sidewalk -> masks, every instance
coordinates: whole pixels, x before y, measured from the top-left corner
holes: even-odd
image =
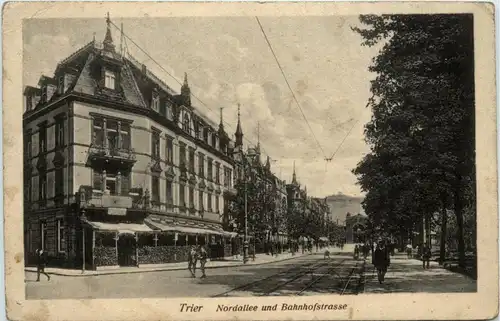
[[[422,261],[414,259],[407,259],[405,254],[399,253],[391,258],[391,264],[386,275],[384,284],[379,284],[377,278],[377,274],[369,258],[367,262],[365,273],[365,286],[364,293],[378,293],[417,292],[442,293],[459,292],[475,292],[477,288],[476,281],[468,277],[461,274],[452,272],[443,268],[436,262],[430,262],[430,269],[423,269],[422,265]]]
[[[103,267],[96,271],[90,270],[86,270],[83,274],[81,270],[77,269],[52,268],[48,267],[44,271],[51,275],[68,276],[85,276],[106,275],[117,274],[138,273],[147,272],[168,271],[183,270],[187,269],[187,262],[179,262],[177,263],[155,264],[145,264],[138,267]],[[274,256],[263,254],[257,254],[255,260],[250,257],[248,262],[245,265],[242,261],[242,257],[236,258],[231,257],[224,260],[209,261],[205,264],[207,269],[216,268],[231,267],[250,266],[266,264],[294,259],[313,254],[325,253],[326,247],[316,253],[314,250],[312,253],[306,252],[303,255],[300,251],[293,255],[290,253],[285,253]],[[37,273],[36,267],[26,267],[25,272]],[[339,248],[331,248],[330,251],[333,254],[342,252]]]

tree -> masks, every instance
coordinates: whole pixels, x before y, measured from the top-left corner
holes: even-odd
[[[362,188],[367,194],[364,204],[365,210],[375,224],[389,230],[402,226],[410,230],[425,218],[429,222],[434,212],[453,206],[457,222],[457,234],[460,262],[463,266],[465,259],[465,247],[463,229],[464,212],[466,208],[475,207],[474,100],[474,55],[473,48],[472,15],[392,15],[359,17],[365,28],[352,28],[363,37],[363,45],[370,46],[381,44],[382,48],[369,69],[377,75],[371,84],[372,97],[367,104],[373,109],[372,119],[365,127],[365,138],[372,151],[360,162],[354,171]]]

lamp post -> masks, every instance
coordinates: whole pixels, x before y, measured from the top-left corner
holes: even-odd
[[[248,223],[247,194],[247,179],[245,174],[244,189],[244,234],[243,255],[243,262],[245,265],[248,261],[248,246],[249,248],[248,239]],[[246,171],[245,164],[244,166],[244,172]]]
[[[86,252],[85,245],[85,229],[84,224],[87,220],[86,216],[85,215],[85,211],[83,208],[81,211],[81,215],[80,219],[82,224],[81,223],[82,229],[82,275],[85,271],[85,266],[86,262],[85,261],[86,257],[85,256]]]

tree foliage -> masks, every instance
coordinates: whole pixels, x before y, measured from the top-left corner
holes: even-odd
[[[373,224],[391,232],[402,229],[411,230],[425,217],[429,219],[432,214],[443,207],[453,207],[457,220],[457,238],[462,260],[464,255],[463,219],[465,208],[475,207],[474,75],[473,28],[472,15],[389,15],[379,16],[369,15],[360,17],[363,28],[353,28],[363,39],[362,46],[382,45],[381,49],[368,69],[377,75],[371,83],[372,96],[368,103],[373,113],[371,120],[365,127],[365,139],[372,149],[353,171],[358,176],[358,181],[366,195],[363,205]]]

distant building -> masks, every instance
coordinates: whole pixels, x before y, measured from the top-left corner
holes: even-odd
[[[197,244],[213,245],[228,243],[224,241],[234,235],[223,230],[222,220],[228,197],[234,193],[234,162],[230,139],[221,122],[218,126],[198,112],[192,101],[187,75],[178,94],[149,71],[146,66],[117,52],[112,38],[109,22],[102,46],[93,40],[59,63],[53,77],[42,76],[37,87],[27,86],[24,91],[26,112],[23,117],[24,141],[24,191],[25,250],[28,264],[33,262],[31,255],[38,248],[44,248],[55,265],[81,266],[85,260],[86,268],[93,269],[102,266],[136,266],[140,264],[182,261],[186,259],[189,246]]]
[[[368,220],[367,216],[359,214],[353,216],[349,213],[347,213],[346,218],[345,227],[345,231],[346,243],[360,243],[368,241],[367,229],[368,227]]]

